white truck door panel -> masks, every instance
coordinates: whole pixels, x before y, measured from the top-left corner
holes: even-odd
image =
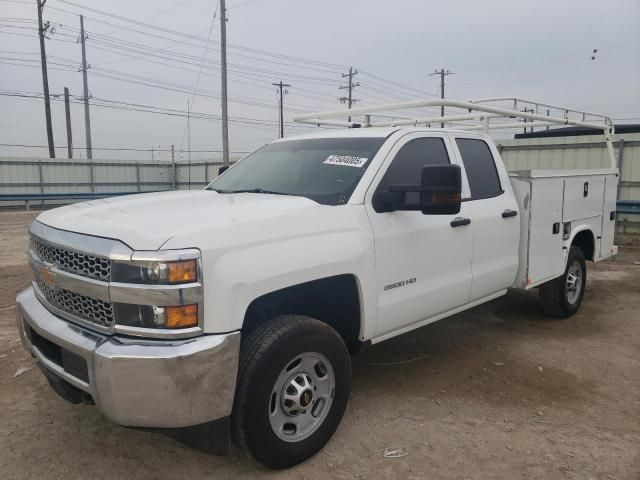
[[[503,194],[498,197],[469,202],[472,211],[474,231],[474,240],[472,270],[473,279],[470,299],[471,301],[491,295],[512,285],[517,273],[519,258],[518,250],[519,246],[520,226],[518,216],[503,217],[502,212],[517,211],[517,204],[510,195]]]
[[[371,219],[375,237],[377,284],[379,294],[378,309],[379,335],[401,328],[467,303],[471,284],[471,268],[473,235],[471,225],[453,228],[450,224],[456,215],[424,215],[420,212],[394,212],[381,214],[373,212]],[[469,218],[470,206],[463,205],[459,216]]]
[[[463,203],[459,215],[426,215],[418,211],[398,211],[382,213],[376,212],[370,200],[377,188],[384,189],[390,184],[419,184],[421,167],[430,164],[457,163],[455,157],[448,153],[449,141],[440,134],[421,133],[404,136],[392,149],[386,161],[374,180],[367,196],[366,206],[375,239],[377,287],[378,293],[378,336],[409,326],[467,303],[471,286],[471,268],[473,237],[472,224],[452,228],[451,221],[458,217],[471,218],[471,208]],[[424,150],[426,158],[411,159]],[[401,171],[397,169],[404,164],[408,166]]]
[[[478,300],[506,289],[512,285],[517,273],[519,261],[519,249],[520,227],[518,215],[518,205],[511,191],[511,185],[498,152],[492,149],[492,143],[477,137],[461,135],[455,135],[454,143],[463,164],[470,191],[470,197],[465,203],[470,206],[473,220],[473,234],[472,285],[470,295],[470,301]]]

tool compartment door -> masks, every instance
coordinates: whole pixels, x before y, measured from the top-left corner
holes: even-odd
[[[531,207],[529,230],[529,241],[527,281],[529,287],[557,277],[564,272],[564,254],[562,246],[562,211],[564,178],[551,177],[549,178],[531,178]]]
[[[563,221],[566,222],[589,218],[602,215],[602,204],[604,195],[605,181],[605,176],[599,175],[597,176],[579,176],[571,178],[566,178],[564,190]]]
[[[612,174],[605,177],[604,199],[602,213],[602,228],[600,248],[600,258],[606,258],[610,256],[614,253],[614,239],[616,218],[615,217],[617,194],[617,188],[619,179],[617,174]]]

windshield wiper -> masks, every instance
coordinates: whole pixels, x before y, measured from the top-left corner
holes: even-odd
[[[256,193],[263,194],[286,195],[296,195],[294,194],[281,192],[273,191],[261,188],[254,188],[250,189],[228,190],[220,190],[212,189],[219,193],[227,194],[244,193]]]

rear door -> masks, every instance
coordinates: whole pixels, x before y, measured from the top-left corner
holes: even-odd
[[[418,211],[377,212],[372,204],[373,193],[378,190],[385,191],[391,185],[407,185],[420,183],[422,168],[426,165],[458,163],[457,157],[451,154],[449,139],[438,134],[420,133],[406,135],[400,139],[392,149],[365,196],[365,201],[375,240],[378,307],[378,338],[394,331],[411,328],[422,321],[467,303],[471,285],[471,265],[473,241],[472,224],[452,226],[451,222],[457,217],[471,218],[471,205],[463,203],[459,215],[426,215]],[[468,193],[464,186],[463,195]]]
[[[466,173],[470,194],[463,203],[470,207],[473,218],[474,233],[472,271],[473,278],[470,296],[470,302],[501,291],[511,286],[516,278],[519,260],[519,248],[520,226],[517,202],[513,194],[506,170],[492,144],[479,137],[455,135],[455,143]]]

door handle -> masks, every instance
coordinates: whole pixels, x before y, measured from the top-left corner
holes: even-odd
[[[509,209],[502,211],[502,216],[503,218],[507,218],[517,216],[518,212],[514,210]]]
[[[467,218],[459,217],[457,217],[450,222],[451,227],[456,227],[468,225],[471,223],[471,219]]]

